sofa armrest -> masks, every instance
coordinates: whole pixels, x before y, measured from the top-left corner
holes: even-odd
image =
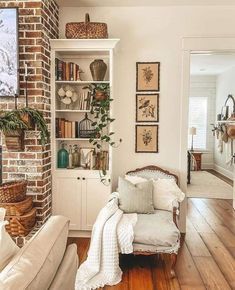
[[[52,283],[49,288],[49,290],[65,290],[63,289],[70,290],[74,290],[75,288],[75,282],[78,265],[77,245],[76,244],[72,244],[67,247],[65,254]]]

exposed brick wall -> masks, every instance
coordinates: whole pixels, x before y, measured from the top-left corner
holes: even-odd
[[[50,105],[51,101],[50,88],[50,49],[49,38],[58,38],[58,7],[54,0],[36,0],[34,1],[0,1],[0,7],[19,7],[19,58],[20,68],[19,72],[20,76],[20,95],[18,101],[18,107],[25,107],[25,89],[24,66],[27,62],[30,74],[28,85],[29,106],[41,110],[50,127]],[[8,152],[3,144],[3,181],[26,178],[28,179],[28,194],[34,196],[34,202],[37,209],[37,219],[39,223],[45,222],[50,215],[51,211],[51,152],[50,143],[45,146],[41,146],[39,142],[39,133],[35,131],[27,131],[25,134],[25,152]],[[14,108],[14,98],[0,98],[0,109],[9,110]]]

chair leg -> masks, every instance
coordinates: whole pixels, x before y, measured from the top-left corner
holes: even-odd
[[[171,269],[170,270],[171,278],[174,278],[176,276],[175,269],[176,264],[177,260],[177,254],[171,254]]]

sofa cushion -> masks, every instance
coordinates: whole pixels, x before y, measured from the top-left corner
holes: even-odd
[[[60,216],[52,216],[46,223],[14,257],[11,261],[0,274],[1,281],[4,285],[4,290],[21,290],[25,289],[32,290],[44,290],[48,289],[62,260],[65,250],[67,242],[69,221],[67,218]]]
[[[123,178],[119,177],[118,187],[119,197],[119,208],[122,210],[126,213],[152,213],[154,212],[153,201],[153,184],[151,180],[135,184],[133,184],[129,181]]]
[[[158,247],[172,247],[176,245],[180,237],[180,233],[173,221],[172,213],[168,211],[156,210],[154,214],[149,215],[143,214],[138,214],[137,222],[134,228],[134,243],[149,245],[152,245]]]

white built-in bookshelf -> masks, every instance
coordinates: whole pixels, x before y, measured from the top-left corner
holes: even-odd
[[[57,157],[63,141],[68,151],[70,145],[77,145],[80,149],[96,147],[89,142],[89,138],[81,138],[77,127],[86,114],[90,120],[94,120],[93,114],[90,114],[92,97],[86,87],[90,84],[108,84],[110,89],[110,97],[115,100],[113,89],[114,75],[113,76],[114,54],[114,50],[119,40],[115,39],[79,40],[60,39],[58,40],[51,40],[51,62],[52,66],[51,75],[52,112],[51,116],[52,120],[51,133],[52,158],[53,198],[52,205],[54,214],[61,214],[69,217],[71,221],[70,225],[71,235],[88,235],[87,231],[91,230],[92,226],[99,211],[104,205],[111,190],[111,184],[105,185],[101,182],[100,175],[100,170],[93,165],[89,167],[82,166],[78,166],[71,169],[63,168],[58,168],[58,162]],[[107,64],[107,70],[103,81],[93,81],[90,69],[90,64],[96,59],[101,59]],[[111,179],[112,159],[112,149],[106,145],[105,149],[107,157],[107,174]],[[68,105],[62,103],[60,95],[63,95],[64,91],[68,91],[75,96],[76,101]],[[110,110],[110,115],[112,118],[112,106],[116,103],[113,101]],[[58,62],[60,70],[58,74]],[[62,69],[67,70],[62,73]]]

